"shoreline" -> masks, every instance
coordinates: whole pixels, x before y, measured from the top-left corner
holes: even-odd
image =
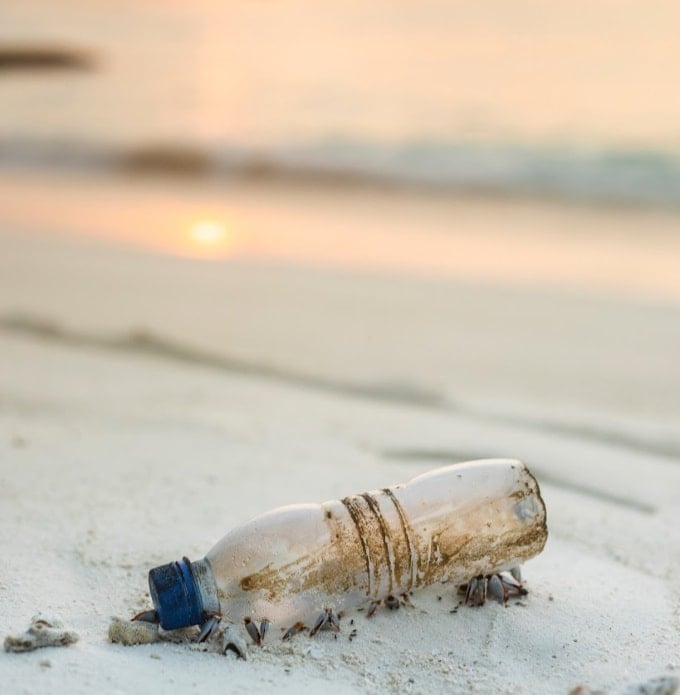
[[[558,205],[544,201],[465,197],[438,197],[373,190],[313,189],[293,184],[230,183],[226,186],[213,181],[143,178],[133,187],[134,177],[68,175],[0,171],[0,199],[3,227],[42,235],[118,244],[201,261],[299,264],[324,270],[447,279],[513,288],[540,289],[674,303],[680,303],[680,277],[675,269],[680,256],[679,213],[665,210]],[[190,238],[192,224],[202,220],[224,224],[225,237],[222,243],[200,245]],[[31,203],[37,195],[43,201],[40,209]]]

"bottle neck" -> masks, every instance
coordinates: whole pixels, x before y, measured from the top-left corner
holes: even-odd
[[[200,597],[203,608],[203,612],[207,614],[219,614],[221,611],[217,588],[211,565],[207,557],[190,564],[197,591]]]
[[[149,573],[150,594],[159,618],[160,626],[168,630],[202,624],[206,618],[220,612],[217,589],[209,562],[206,558],[193,563],[186,557],[181,560],[154,568]]]

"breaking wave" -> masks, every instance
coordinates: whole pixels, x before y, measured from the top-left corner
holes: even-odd
[[[11,139],[0,143],[0,166],[13,166],[125,172],[129,174],[162,174],[296,182],[311,185],[352,185],[407,188],[457,194],[501,195],[517,197],[534,197],[591,203],[635,204],[677,207],[680,203],[680,152],[653,150],[551,147],[435,142],[419,142],[389,145],[372,142],[330,141],[306,145],[263,148],[249,148],[227,145],[211,149],[194,146],[154,144],[115,148],[103,145],[69,142],[57,143]]]

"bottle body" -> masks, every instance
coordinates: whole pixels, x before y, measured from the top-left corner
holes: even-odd
[[[339,611],[404,593],[421,586],[446,581],[461,585],[476,576],[490,574],[515,567],[541,551],[547,538],[545,507],[536,481],[521,461],[489,460],[443,467],[417,477],[407,483],[323,503],[286,506],[264,514],[231,531],[212,548],[200,564],[203,577],[199,583],[204,605],[218,605],[225,619],[238,622],[247,616],[285,626],[313,620],[325,607]]]

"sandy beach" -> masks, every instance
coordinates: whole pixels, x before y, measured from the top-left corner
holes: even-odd
[[[395,0],[264,3],[172,0],[4,0],[0,28],[0,568],[0,693],[277,692],[576,695],[673,695],[680,687],[680,160],[678,74],[678,3],[523,0]],[[195,622],[220,612],[247,659],[196,639],[198,630],[160,631],[160,640],[128,647],[118,641],[131,616],[153,608],[148,570],[187,557],[197,564],[225,533],[280,505],[342,501],[303,508],[310,527],[258,528],[257,538],[212,567],[239,575],[230,590],[209,585],[207,564],[175,565]],[[545,543],[543,507],[517,458],[536,476],[547,511],[548,543],[521,568],[527,593],[477,607],[463,604],[457,583],[513,565]],[[430,579],[454,558],[449,581],[419,589],[396,611],[383,606],[369,620],[370,597]],[[265,573],[279,584],[268,598],[302,586],[294,612],[270,603],[237,603]],[[384,489],[445,465],[491,458],[505,462],[448,470],[446,486],[430,476],[425,501],[406,486],[393,493]],[[312,621],[322,610],[341,630],[301,631],[285,642],[286,619]],[[247,614],[272,623],[261,648]],[[361,603],[336,620],[336,593]],[[428,511],[456,506],[444,525]],[[333,550],[316,556],[307,550],[321,538]],[[159,635],[156,626],[134,622],[139,633]],[[271,568],[286,561],[286,582]]]
[[[267,689],[288,692],[565,693],[580,685],[616,694],[654,677],[678,675],[680,664],[678,491],[680,487],[680,411],[678,253],[673,212],[564,208],[545,203],[377,197],[351,191],[308,194],[280,187],[232,186],[228,192],[139,182],[132,188],[111,177],[87,181],[14,174],[3,178],[0,238],[0,525],[6,562],[0,576],[3,633],[21,632],[36,611],[58,614],[81,638],[73,647],[0,655],[3,692],[137,692]],[[169,642],[133,647],[110,644],[106,634],[111,616],[129,616],[150,606],[145,575],[151,567],[183,556],[198,560],[227,530],[277,505],[325,500],[399,482],[441,464],[490,457],[519,457],[537,475],[548,511],[549,541],[543,553],[523,567],[529,595],[519,603],[460,609],[453,586],[439,586],[413,594],[414,608],[346,616],[337,639],[331,633],[250,647],[247,661]],[[244,243],[219,259],[205,260],[172,247],[160,253],[148,233],[199,209],[229,214]],[[486,253],[503,242],[500,221],[515,230],[513,259]],[[408,241],[421,230],[431,242],[426,257],[413,258]],[[361,263],[342,250],[345,237],[362,234]],[[325,233],[337,240],[336,253],[320,259]],[[457,266],[455,249],[464,249],[468,267]],[[119,227],[130,229],[134,244],[116,234]],[[550,238],[550,253],[541,253],[540,238]],[[347,620],[353,620],[358,636],[350,641]],[[584,231],[600,227],[595,243]],[[31,206],[31,195],[48,204]]]

